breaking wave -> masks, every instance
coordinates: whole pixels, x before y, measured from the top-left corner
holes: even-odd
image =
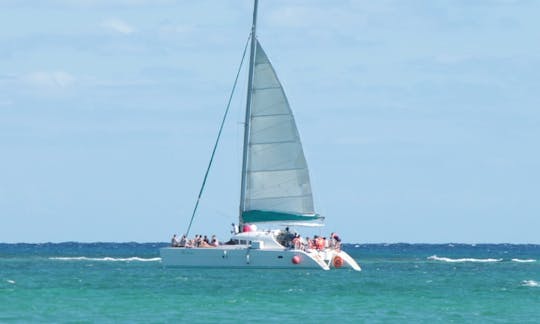
[[[148,258],[132,257],[124,258],[102,257],[103,258],[87,257],[82,256],[80,257],[52,257],[48,258],[51,260],[70,261],[104,261],[119,262],[117,261],[126,262],[134,261],[145,262],[154,262],[161,261],[161,258],[157,257],[153,258]]]
[[[527,263],[536,262],[536,260],[534,259],[520,259],[515,258],[511,259],[511,261],[516,262],[523,263]]]
[[[522,282],[522,286],[533,287],[540,287],[540,283],[536,282],[538,281],[530,280],[525,280],[523,281]]]
[[[446,262],[454,263],[467,262],[482,262],[486,263],[491,262],[499,262],[503,260],[501,259],[487,258],[486,259],[466,258],[460,258],[456,259],[444,257],[439,257],[435,255],[434,255],[427,258],[429,260],[439,261]]]

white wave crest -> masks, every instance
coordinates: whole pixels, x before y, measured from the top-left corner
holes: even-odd
[[[98,258],[86,257],[83,256],[79,257],[52,257],[48,258],[51,260],[70,261],[107,261],[116,262],[121,261],[126,262],[133,261],[148,262],[152,262],[161,261],[161,258],[158,257],[154,258],[142,258],[138,257],[120,258],[106,257]]]
[[[530,280],[525,280],[523,281],[522,282],[522,286],[533,287],[540,287],[540,283],[536,282],[538,281]]]
[[[515,258],[511,259],[511,261],[516,262],[523,263],[527,263],[536,262],[536,260],[534,259],[520,259]]]
[[[455,259],[444,257],[439,257],[435,255],[434,255],[427,258],[429,260],[439,261],[446,262],[454,263],[467,262],[481,262],[485,263],[492,262],[499,262],[503,260],[501,259],[497,259],[489,258],[485,259],[467,258],[461,258]]]

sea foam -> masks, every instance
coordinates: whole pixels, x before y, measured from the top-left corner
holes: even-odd
[[[48,258],[51,260],[70,261],[109,261],[116,262],[120,261],[127,262],[131,261],[150,262],[154,262],[161,261],[161,258],[158,257],[154,258],[144,258],[136,257],[122,258],[104,257],[100,258],[88,257],[80,256],[82,257],[52,257]]]
[[[536,260],[534,259],[520,259],[514,258],[510,260],[514,262],[525,263],[529,263],[536,262]]]
[[[460,258],[456,259],[444,257],[439,257],[436,255],[434,255],[427,258],[429,260],[439,261],[446,262],[454,263],[467,262],[498,262],[502,261],[502,259],[498,259],[488,258],[484,259],[468,258]]]
[[[522,282],[522,286],[533,287],[540,287],[540,283],[536,282],[538,281],[530,280],[525,280],[523,281]]]

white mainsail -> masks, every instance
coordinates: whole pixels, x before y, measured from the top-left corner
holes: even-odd
[[[257,42],[253,71],[253,83],[251,101],[251,113],[249,123],[249,135],[247,151],[246,186],[244,209],[242,214],[243,222],[302,221],[319,218],[314,211],[313,201],[308,169],[294,118],[284,91],[268,58],[258,41]]]

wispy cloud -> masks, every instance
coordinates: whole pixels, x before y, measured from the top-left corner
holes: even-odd
[[[12,106],[13,104],[13,102],[9,100],[0,99],[0,107],[5,107]]]
[[[175,25],[171,24],[167,24],[159,27],[158,32],[161,35],[188,35],[192,34],[195,30],[195,26],[191,25],[183,24],[179,24]]]
[[[169,4],[174,3],[174,0],[117,0],[113,1],[107,0],[54,0],[48,2],[50,3],[62,6],[77,7],[95,7],[99,8],[122,7],[139,7],[151,5],[158,5]],[[48,4],[49,6],[52,4]]]
[[[20,80],[24,83],[37,87],[56,88],[60,89],[70,87],[75,81],[75,77],[70,74],[66,72],[60,71],[39,71],[20,76]]]
[[[101,26],[102,27],[110,31],[119,33],[127,35],[131,34],[136,31],[135,30],[131,25],[126,22],[116,18],[112,18],[102,21]]]

